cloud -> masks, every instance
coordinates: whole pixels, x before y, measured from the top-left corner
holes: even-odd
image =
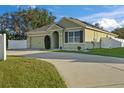
[[[80,18],[80,19],[88,21],[92,20],[90,21],[95,21],[99,19],[106,18],[117,18],[115,19],[120,18],[124,15],[124,12],[122,11],[116,11],[118,12],[106,13],[100,13],[89,16]]]
[[[98,13],[93,14],[88,16],[80,17],[78,17],[79,19],[85,21],[89,22],[93,24],[95,23],[99,23],[100,25],[101,26],[105,29],[110,31],[118,27],[120,27],[124,26],[124,11],[123,13],[124,9],[124,6],[104,6],[105,9],[110,9],[109,12],[102,12],[102,11]]]
[[[124,27],[124,21],[123,19],[120,23],[120,25]]]
[[[110,31],[114,30],[115,28],[122,27],[121,24],[120,24],[114,19],[102,18],[102,19],[95,22],[92,24],[99,23],[100,27],[102,27],[107,30]],[[124,20],[123,23],[124,25]]]
[[[124,12],[124,6],[122,6],[115,9],[114,7],[115,10],[107,12],[102,12],[93,14],[88,16],[80,17],[79,18],[79,19],[87,21],[93,21],[91,22],[98,20],[98,19],[107,18],[122,18],[124,14],[123,10]],[[117,6],[116,5],[116,7],[117,7]]]
[[[104,8],[109,9],[116,9],[121,7],[117,5],[116,5],[103,5]]]

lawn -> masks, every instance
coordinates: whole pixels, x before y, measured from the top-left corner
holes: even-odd
[[[109,48],[111,49],[107,48],[95,48],[93,49],[89,49],[88,52],[80,51],[75,51],[61,50],[51,50],[51,52],[61,52],[74,53],[80,53],[87,54],[98,55],[105,56],[118,57],[124,58],[124,48]]]
[[[110,49],[98,48],[99,49],[95,48],[97,49],[91,49],[89,53],[92,54],[100,55],[107,56],[120,57],[124,58],[124,48],[114,48]]]
[[[0,87],[3,88],[61,88],[66,87],[66,85],[64,81],[62,79],[57,71],[54,66],[47,62],[39,60],[28,58],[23,57],[9,56],[5,62],[4,61],[0,61]]]

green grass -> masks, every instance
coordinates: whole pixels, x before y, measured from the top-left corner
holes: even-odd
[[[61,88],[66,87],[66,85],[65,83],[60,76],[54,66],[47,62],[39,60],[22,57],[10,56],[9,56],[5,62],[4,61],[0,61],[0,87],[3,88],[51,88],[55,87],[53,88],[59,88],[57,87]]]
[[[93,49],[90,49],[89,52],[79,51],[75,51],[61,50],[51,50],[51,52],[61,52],[74,53],[80,53],[87,54],[98,55],[105,56],[118,57],[124,58],[124,48],[113,48],[111,49],[107,48],[109,49],[101,48],[97,48]]]
[[[92,54],[100,55],[105,56],[119,57],[120,57],[124,58],[124,48],[114,48],[110,49],[98,48],[99,49],[95,48],[97,49],[91,49],[89,53]]]

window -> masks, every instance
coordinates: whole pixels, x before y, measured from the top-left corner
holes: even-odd
[[[69,35],[68,40],[71,44],[72,43],[74,38],[73,34],[74,36],[73,32],[69,32]]]
[[[66,42],[64,43],[79,43],[83,41],[81,39],[83,34],[82,31],[75,31],[73,32],[65,32],[65,40]]]
[[[76,32],[75,33],[74,42],[78,42],[79,44],[80,40],[80,31]]]

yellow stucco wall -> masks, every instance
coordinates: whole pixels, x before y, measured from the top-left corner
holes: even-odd
[[[89,29],[86,28],[85,31],[85,42],[91,42],[95,40],[96,42],[100,42],[100,38],[103,37],[107,37],[107,36],[111,37],[109,36],[114,37],[111,35],[109,35],[106,33],[101,32]]]
[[[109,35],[101,32],[97,32],[96,30],[95,35],[95,40],[96,42],[100,42],[101,37],[107,37]]]
[[[84,34],[85,32],[85,42],[89,42],[93,41],[94,35],[94,31],[93,30],[85,29],[84,32],[85,30]]]

